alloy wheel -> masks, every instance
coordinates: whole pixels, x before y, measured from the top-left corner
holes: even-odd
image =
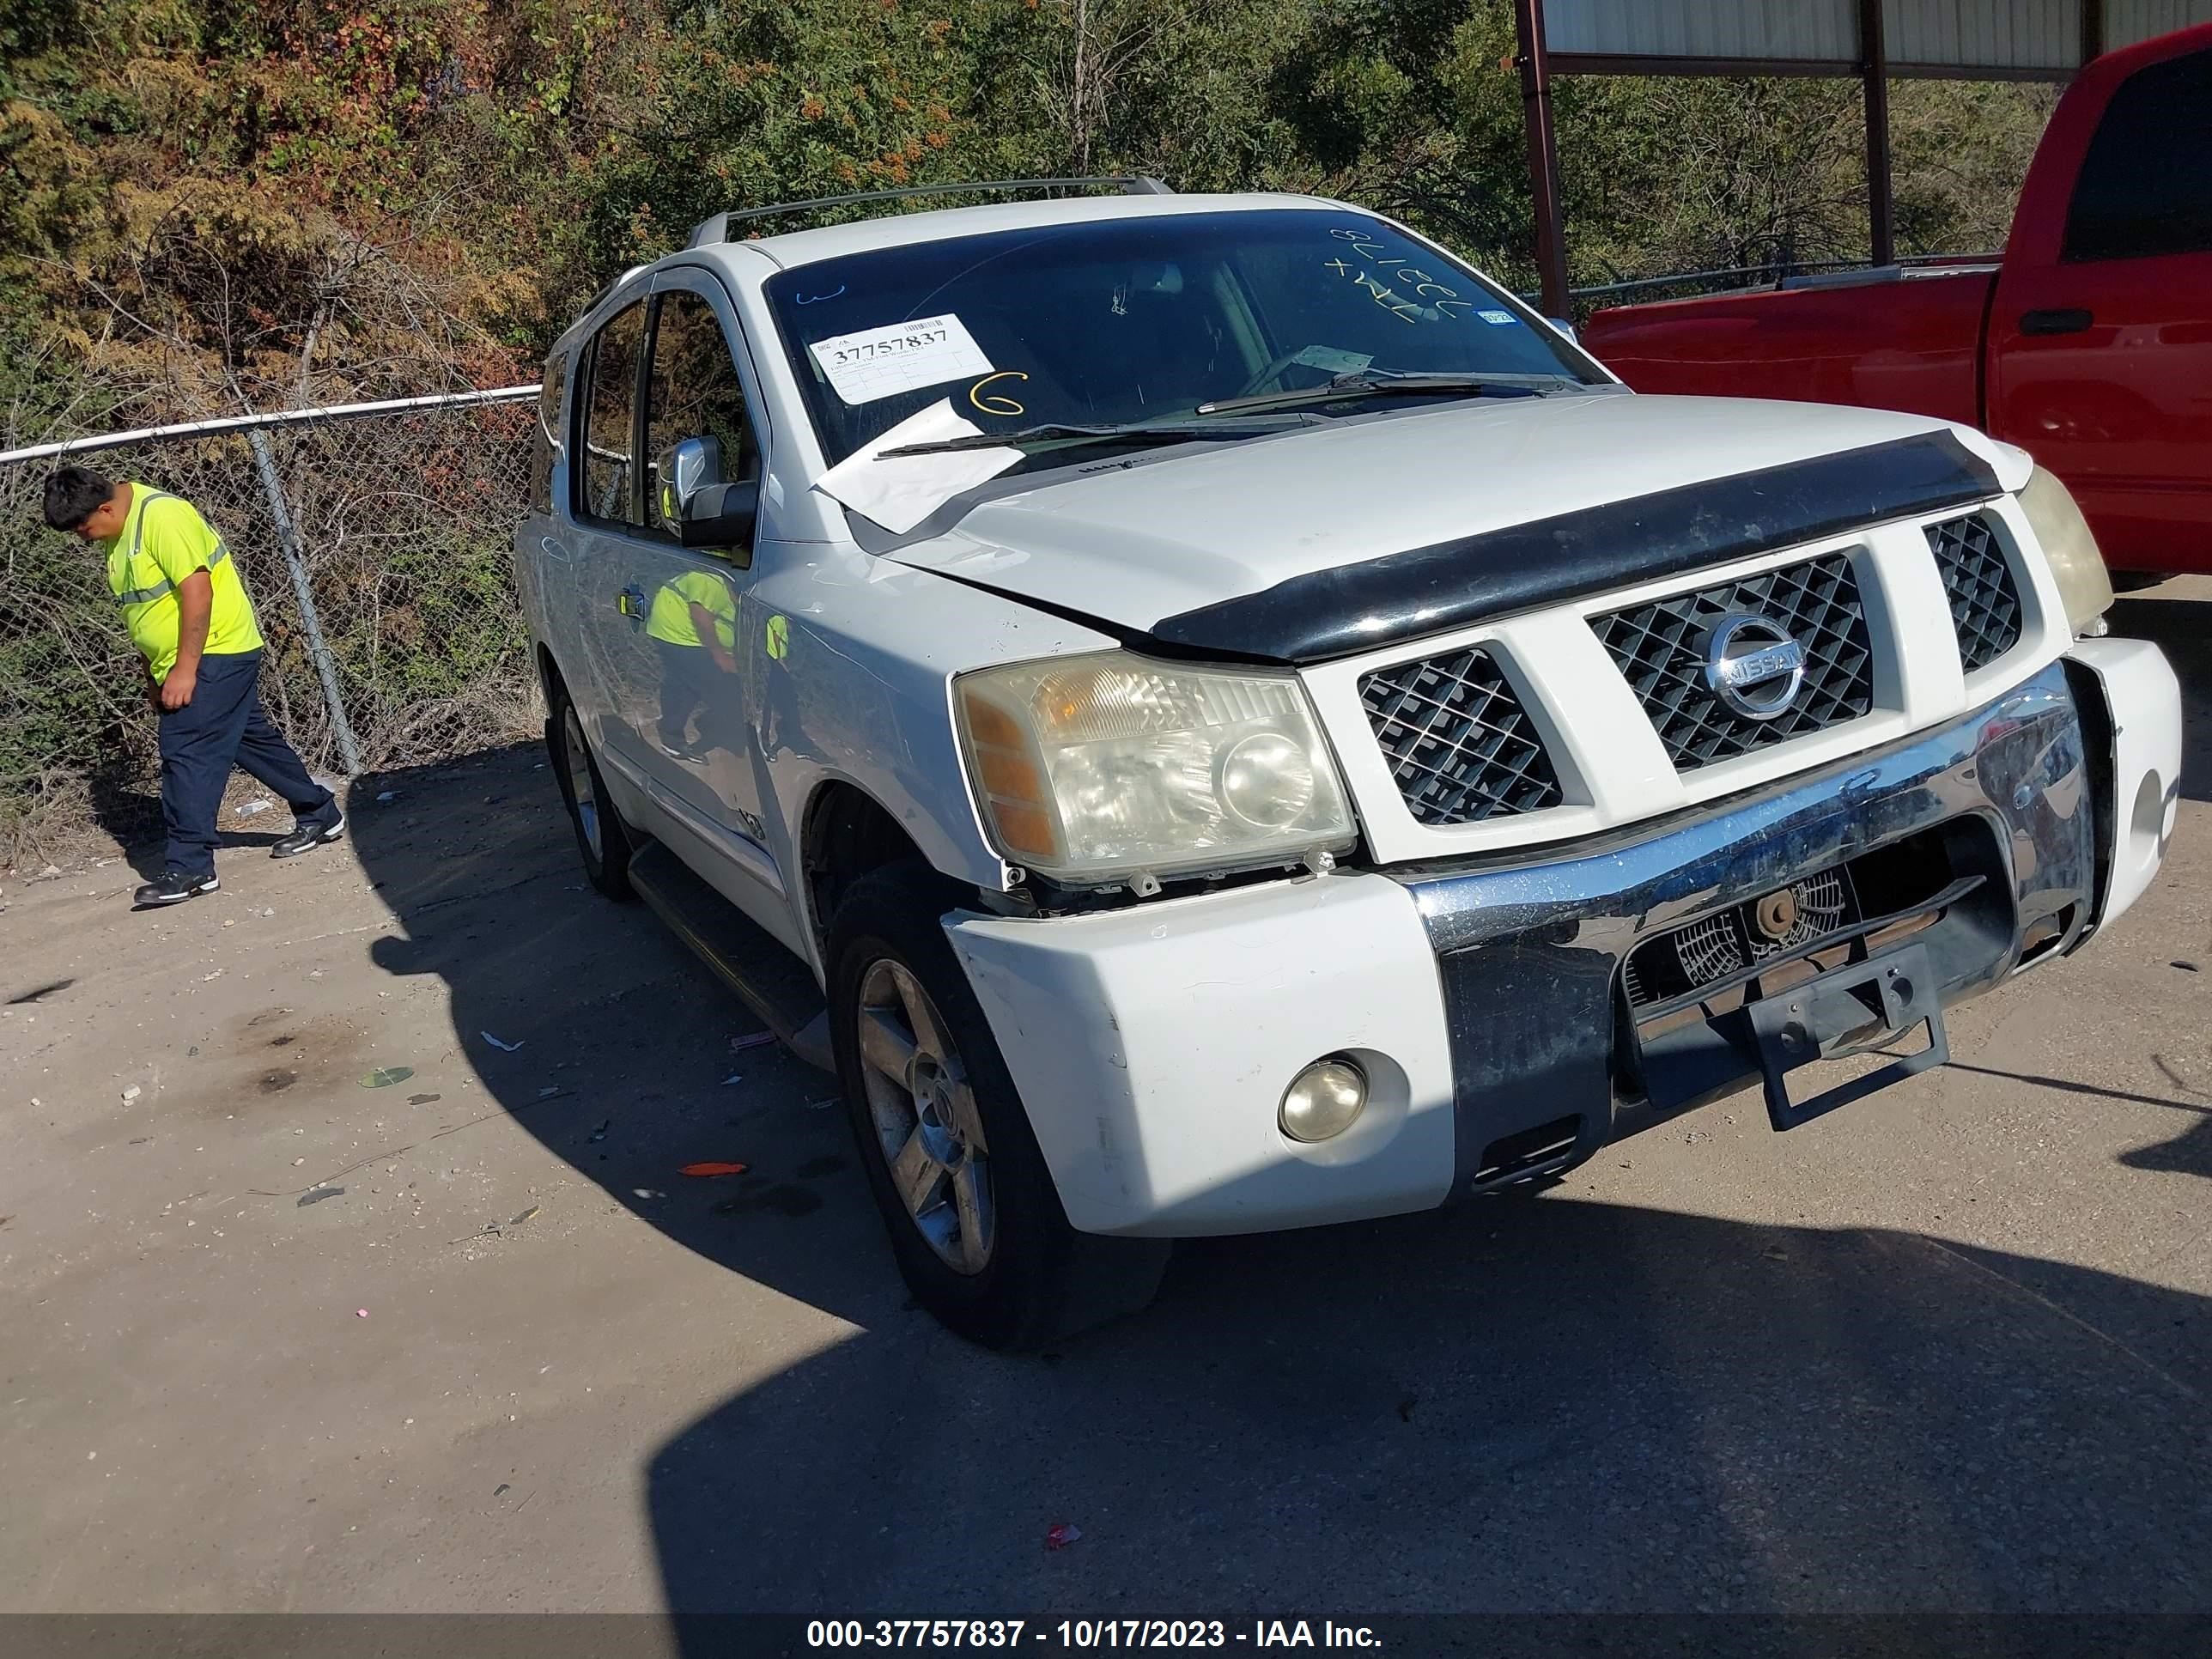
[[[996,1218],[987,1143],[971,1085],[944,1019],[917,978],[902,963],[882,957],[871,964],[860,981],[857,1033],[870,1115],[894,1188],[918,1231],[945,1265],[965,1276],[978,1273],[988,1265],[995,1240]]]

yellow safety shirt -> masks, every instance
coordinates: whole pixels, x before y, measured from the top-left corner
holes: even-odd
[[[656,592],[647,617],[647,632],[650,637],[677,646],[697,647],[703,646],[690,610],[696,603],[714,617],[716,635],[724,650],[734,651],[736,614],[736,602],[726,584],[710,572],[697,570],[685,572],[665,584]]]
[[[264,647],[251,599],[225,545],[197,510],[182,498],[133,481],[131,506],[119,535],[106,542],[109,588],[121,606],[125,628],[156,681],[164,680],[174,665],[179,644],[181,611],[176,588],[201,568],[210,572],[212,600],[205,655],[238,654]]]

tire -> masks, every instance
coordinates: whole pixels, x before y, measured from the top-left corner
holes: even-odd
[[[870,872],[852,885],[832,919],[828,949],[831,1035],[843,1098],[871,1189],[883,1214],[900,1270],[915,1299],[957,1334],[998,1351],[1032,1348],[1150,1304],[1172,1248],[1167,1240],[1128,1240],[1079,1234],[1070,1226],[1023,1104],[987,1020],[939,922],[961,895],[924,866],[907,863]]]
[[[558,780],[587,879],[601,894],[622,902],[635,897],[628,873],[634,847],[629,833],[611,801],[602,775],[584,736],[580,717],[564,684],[556,679],[544,732],[549,763]]]

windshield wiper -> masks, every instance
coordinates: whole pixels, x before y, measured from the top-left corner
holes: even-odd
[[[1438,392],[1464,392],[1477,395],[1541,396],[1579,383],[1561,375],[1504,373],[1475,374],[1402,372],[1368,368],[1339,374],[1320,386],[1211,402],[1198,405],[1194,413],[1204,416],[1280,409],[1369,397]]]
[[[1024,448],[1048,444],[1064,444],[1071,447],[1093,443],[1142,443],[1226,440],[1286,430],[1286,423],[1278,422],[1236,423],[1209,421],[1093,426],[1066,423],[1043,423],[1003,434],[988,433],[903,446],[878,452],[874,459],[1004,447]]]

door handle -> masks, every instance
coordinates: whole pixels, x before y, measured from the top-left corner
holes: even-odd
[[[646,597],[641,586],[632,586],[622,589],[617,598],[617,610],[623,615],[635,621],[642,621],[646,615]]]
[[[2092,326],[2094,318],[2089,310],[2078,308],[2033,309],[2021,314],[2019,324],[2021,332],[2026,336],[2045,337],[2082,332]]]

